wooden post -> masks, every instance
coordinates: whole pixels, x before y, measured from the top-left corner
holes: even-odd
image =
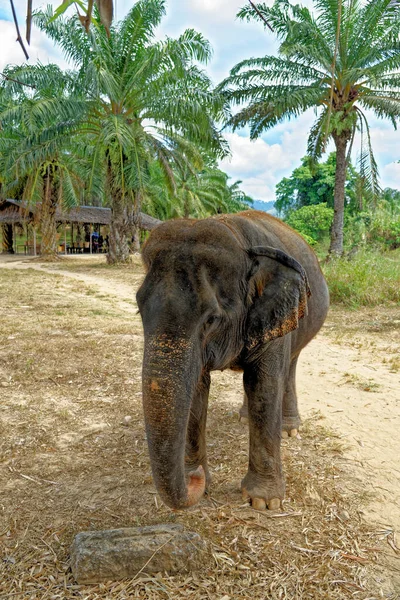
[[[65,221],[64,228],[64,254],[67,255],[67,225]]]
[[[14,254],[18,253],[17,252],[16,234],[15,231],[15,223],[12,224],[13,240],[13,246]]]
[[[36,238],[36,226],[33,226],[33,251],[35,257],[37,255]]]
[[[93,226],[94,225],[90,224],[90,254],[92,254],[92,238]]]

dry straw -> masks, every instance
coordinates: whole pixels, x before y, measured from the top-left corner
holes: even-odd
[[[141,325],[134,309],[127,313],[121,303],[81,283],[33,271],[15,272],[0,270],[1,293],[0,396],[2,408],[2,429],[0,433],[0,599],[26,600],[168,599],[207,600],[326,600],[396,598],[392,576],[398,566],[386,571],[387,551],[398,562],[398,545],[392,530],[375,530],[365,523],[362,510],[369,500],[346,460],[340,438],[323,427],[317,414],[302,427],[302,438],[283,441],[284,468],[287,480],[287,496],[282,512],[256,512],[240,500],[239,481],[247,469],[248,435],[245,426],[238,421],[237,407],[229,403],[229,395],[240,386],[240,378],[233,374],[227,389],[217,385],[211,395],[208,428],[209,459],[214,478],[211,495],[187,512],[173,513],[162,505],[155,492],[150,472],[141,408]],[[162,572],[152,577],[141,571],[130,581],[110,582],[95,586],[79,586],[73,581],[69,566],[69,548],[75,533],[84,530],[164,523],[178,522],[199,533],[207,543],[203,568],[199,572],[174,577]],[[137,283],[137,266],[130,277]],[[112,281],[112,271],[101,270]],[[125,269],[123,277],[126,283],[130,273]],[[121,281],[121,275],[117,273],[113,282]]]

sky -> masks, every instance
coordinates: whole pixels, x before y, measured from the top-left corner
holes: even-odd
[[[169,0],[167,4],[167,14],[157,32],[157,37],[169,36],[176,37],[189,27],[198,30],[210,41],[213,48],[213,57],[206,69],[213,82],[217,83],[227,76],[234,65],[243,59],[275,54],[278,46],[274,34],[267,30],[259,23],[249,23],[235,19],[237,12],[247,0]],[[225,133],[231,147],[231,156],[221,161],[221,168],[232,177],[232,181],[242,180],[241,188],[255,199],[270,201],[275,199],[275,185],[284,177],[288,177],[300,162],[306,151],[308,133],[316,115],[311,109],[298,118],[279,124],[255,141],[250,141],[247,130]],[[367,113],[371,129],[372,142],[380,173],[380,182],[382,187],[400,188],[400,131],[395,131],[390,123]],[[17,42],[9,0],[0,0],[0,71],[9,63],[21,65],[25,60],[22,50]],[[37,29],[33,27],[31,45],[28,49],[30,64],[39,60],[45,64],[53,61],[63,68],[68,66],[59,50]],[[21,30],[24,31],[26,0],[14,0]],[[126,0],[116,0],[116,19],[122,19],[132,4]],[[352,160],[356,160],[360,146],[356,138]],[[33,0],[34,10],[47,3],[41,4],[39,0]],[[310,4],[311,0],[305,0],[304,4]],[[58,7],[59,1],[51,3]]]

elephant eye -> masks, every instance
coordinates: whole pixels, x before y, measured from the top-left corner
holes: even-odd
[[[215,323],[215,322],[219,320],[219,316],[215,315],[210,315],[207,320],[206,323],[207,326],[210,326]]]

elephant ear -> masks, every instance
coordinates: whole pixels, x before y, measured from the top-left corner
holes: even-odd
[[[270,247],[254,247],[246,251],[253,262],[250,274],[250,286],[249,291],[251,304],[249,308],[246,333],[247,337],[246,347],[251,350],[261,343],[281,337],[298,328],[299,320],[307,314],[307,299],[311,294],[306,273],[301,264],[291,256],[278,249]]]

